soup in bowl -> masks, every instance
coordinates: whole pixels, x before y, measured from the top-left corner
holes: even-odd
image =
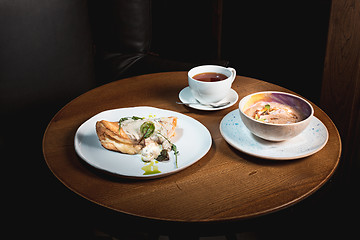
[[[240,115],[243,122],[248,129],[255,135],[261,138],[272,141],[283,141],[294,137],[301,133],[306,128],[310,122],[314,113],[313,108],[309,102],[302,98],[295,95],[283,92],[269,91],[264,92],[259,92],[251,94],[240,100],[239,107]]]

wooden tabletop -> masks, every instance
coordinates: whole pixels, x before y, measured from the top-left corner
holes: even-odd
[[[185,222],[205,222],[243,219],[277,211],[300,201],[313,193],[323,185],[333,174],[339,162],[341,151],[341,142],[339,134],[335,126],[328,116],[318,107],[313,104],[315,115],[328,127],[329,139],[325,147],[314,155],[297,160],[283,161],[265,160],[249,156],[231,147],[220,134],[219,123],[224,116],[238,107],[238,103],[227,109],[209,112],[196,110],[175,103],[178,99],[178,93],[187,85],[187,72],[170,72],[145,75],[116,81],[92,90],[73,100],[57,113],[48,126],[43,139],[43,151],[46,163],[55,176],[72,191],[93,202],[119,212],[151,219]],[[77,128],[85,121],[99,112],[110,109],[145,105],[166,109],[182,113],[200,121],[210,131],[213,142],[212,147],[206,155],[193,165],[173,175],[153,180],[133,180],[118,178],[102,173],[86,164],[77,156],[74,147],[74,138]],[[232,88],[239,94],[239,99],[253,92],[271,90],[291,92],[279,86],[251,78],[237,76]]]

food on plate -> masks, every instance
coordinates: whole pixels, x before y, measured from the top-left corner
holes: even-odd
[[[177,165],[177,158],[178,152],[176,146],[169,140],[175,136],[175,130],[177,123],[177,117],[145,118],[133,116],[134,117],[126,117],[122,118],[117,122],[111,122],[104,120],[98,121],[96,124],[96,131],[99,139],[103,147],[107,149],[127,154],[141,154],[143,161],[150,161],[154,159],[161,161],[169,160],[169,152],[173,150]]]
[[[254,118],[255,120],[262,121],[266,123],[281,124],[295,123],[303,120],[303,116],[294,108],[287,105],[276,102],[268,102],[260,101],[250,107],[243,112],[250,117]]]

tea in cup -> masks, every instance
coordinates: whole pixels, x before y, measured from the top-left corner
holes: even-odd
[[[215,103],[220,101],[224,99],[230,92],[232,84],[235,79],[236,75],[236,70],[232,68],[228,67],[228,68],[220,66],[214,65],[202,65],[204,66],[193,67],[188,73],[188,81],[191,92],[195,99],[204,104],[209,103]]]

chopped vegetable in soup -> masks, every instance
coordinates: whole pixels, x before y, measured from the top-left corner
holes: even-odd
[[[262,121],[266,123],[281,124],[295,123],[303,120],[303,116],[294,108],[290,107],[290,106],[275,102],[266,102],[260,101],[250,107],[244,111],[245,114],[255,119],[255,120]]]

